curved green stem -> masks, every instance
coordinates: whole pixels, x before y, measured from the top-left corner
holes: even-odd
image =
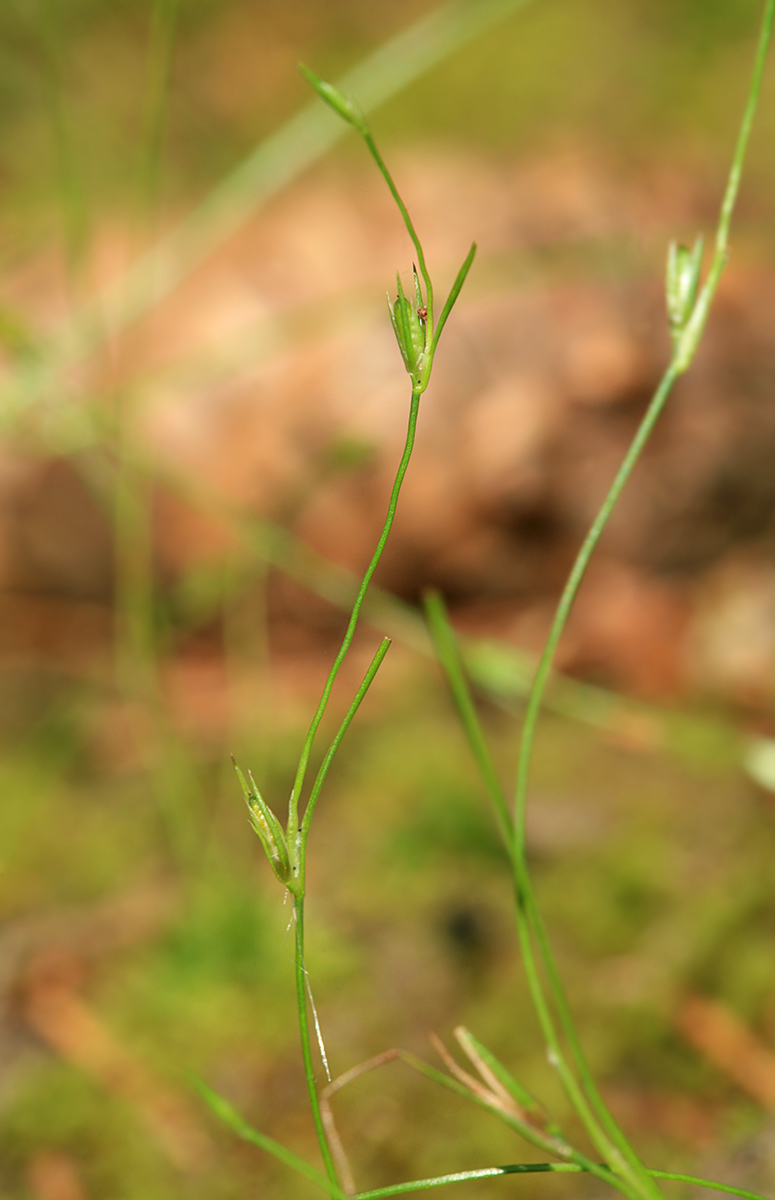
[[[334,756],[367,691],[374,679],[391,644],[391,639],[386,636],[382,641],[374,657],[346,715],[326,754],[313,784],[302,821],[299,853],[301,866],[300,875],[304,874],[304,855],[306,847],[306,841],[312,816],[324,781]]]
[[[646,1195],[654,1192],[647,1173],[600,1096],[578,1040],[564,992],[537,907],[525,857],[525,821],[527,793],[536,725],[555,652],[577,593],[592,554],[627,481],[679,375],[686,370],[694,358],[727,257],[730,224],[762,82],[764,66],[775,18],[775,0],[766,1],[751,84],[719,217],[714,255],[706,282],[674,350],[673,356],[604,502],[580,550],[559,603],[529,697],[518,762],[515,799],[513,857],[515,875],[519,934],[531,993],[554,1062],[567,1088],[570,1076],[574,1095],[578,1084],[563,1056],[554,1020],[540,975],[535,946],[546,971],[555,1009],[570,1050],[586,1102],[579,1111],[596,1145],[602,1146],[609,1138],[618,1151],[619,1166],[640,1190],[645,1185]]]
[[[675,365],[671,361],[652,399],[606,497],[579,551],[561,596],[544,649],[539,661],[525,716],[517,771],[514,826],[514,847],[518,881],[527,881],[527,872],[524,865],[526,833],[525,825],[527,792],[537,720],[555,653],[580,585],[594,550],[662,410],[678,375]]]
[[[752,76],[745,108],[738,135],[717,226],[714,253],[707,280],[676,348],[676,364],[679,372],[685,371],[691,363],[698,347],[715,293],[728,257],[729,233],[733,212],[739,189],[745,157],[760,96],[765,66],[775,22],[775,0],[767,0],[763,13]]]
[[[320,700],[307,734],[300,758],[290,799],[287,837],[291,853],[299,830],[298,807],[314,739],[328,703],[335,680],[352,641],[359,616],[369,584],[382,554],[393,524],[400,491],[409,463],[414,445],[420,398],[420,394],[413,389],[411,399],[407,433],[403,452],[391,492],[386,519],[374,553],[361,583],[341,646],[324,685]],[[304,880],[300,879],[300,891],[296,894],[303,895]]]
[[[514,816],[513,860],[517,895],[518,932],[530,991],[552,1060],[595,1145],[611,1162],[616,1161],[620,1169],[643,1194],[654,1197],[660,1193],[646,1176],[645,1169],[600,1096],[582,1050],[538,910],[526,862],[526,802],[536,725],[553,659],[573,603],[593,552],[662,410],[679,373],[673,360],[661,380],[609,491],[582,545],[562,594],[537,670],[525,717],[518,764]],[[566,1061],[555,1020],[542,982],[534,942],[548,975],[554,1004],[578,1074],[578,1081]]]
[[[315,1128],[328,1179],[338,1188],[338,1182],[334,1162],[324,1129],[316,1083],[309,1026],[307,979],[304,954],[304,916],[303,899],[294,898],[295,944],[295,967],[298,1017],[304,1070]]]
[[[426,265],[423,249],[407,209],[398,191],[394,181],[368,129],[360,130],[364,141],[376,164],[386,182],[400,213],[417,254],[419,267],[426,289],[426,303],[428,328],[432,336],[434,327],[433,318],[433,288],[431,278]]]
[[[304,901],[306,882],[306,842],[311,818],[323,782],[335,753],[390,645],[389,638],[383,640],[318,772],[300,829],[298,807],[315,736],[325,711],[337,675],[353,639],[359,615],[368,587],[392,528],[400,492],[413,449],[419,410],[420,393],[413,389],[405,445],[391,492],[386,519],[374,553],[365,573],[355,601],[340,649],[324,685],[320,700],[307,734],[300,759],[289,804],[287,843],[296,876],[288,885],[294,899],[296,988],[299,1026],[305,1075],[315,1128],[329,1179],[338,1186],[335,1167],[323,1124],[315,1079],[309,1023],[306,965],[304,955]]]

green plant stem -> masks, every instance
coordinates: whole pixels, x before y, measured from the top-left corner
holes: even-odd
[[[446,672],[465,732],[481,775],[494,804],[501,828],[505,827],[507,845],[515,874],[519,868],[514,856],[514,841],[511,828],[511,821],[484,735],[473,702],[460,658],[456,640],[439,596],[426,597],[426,611],[437,654]],[[569,1097],[582,1118],[600,1152],[613,1158],[616,1148],[599,1132],[596,1120],[576,1079],[563,1058],[555,1025],[544,992],[530,937],[530,920],[523,916],[519,890],[517,888],[517,929],[528,981],[541,1026],[554,1063]],[[530,909],[539,937],[546,943],[539,943],[549,960],[550,966],[554,966],[535,902]],[[556,989],[561,986],[555,972],[549,976]],[[616,1183],[629,1196],[636,1194],[627,1186]],[[490,1106],[509,1124],[511,1120],[501,1111]],[[547,1141],[539,1143],[550,1151],[557,1152]],[[536,1141],[532,1133],[527,1140]]]
[[[385,1197],[434,1188],[453,1183],[502,1175],[545,1173],[588,1173],[587,1169],[574,1163],[522,1163],[477,1169],[398,1184],[357,1193],[353,1200],[380,1200]],[[684,1174],[647,1169],[650,1177],[711,1189],[737,1196],[744,1200],[768,1200],[758,1193]],[[608,1183],[612,1182],[610,1172],[603,1168],[602,1174]]]
[[[716,1191],[722,1192],[740,1197],[744,1200],[768,1200],[762,1194],[727,1184],[681,1173],[669,1172],[648,1168],[648,1172],[653,1178],[683,1183]]]
[[[381,1198],[444,1186],[458,1182],[464,1182],[482,1178],[521,1174],[546,1173],[577,1173],[582,1170],[573,1164],[556,1163],[525,1163],[477,1169],[398,1184],[357,1193],[353,1200],[381,1200]]]
[[[363,130],[361,135],[377,166],[384,178],[403,219],[405,226],[417,253],[419,267],[426,289],[427,322],[429,333],[432,337],[434,327],[433,318],[433,288],[431,278],[426,265],[423,249],[407,209],[398,191],[394,181],[376,145],[370,132]]]
[[[299,828],[298,817],[298,808],[304,781],[315,736],[328,703],[335,680],[352,641],[361,609],[369,584],[380,559],[392,527],[400,492],[413,449],[421,394],[414,389],[411,396],[410,409],[405,445],[391,492],[386,519],[374,553],[362,581],[353,606],[342,644],[324,685],[320,700],[308,731],[302,751],[289,803],[289,813],[287,833],[289,848],[293,845]]]
[[[308,1016],[308,984],[304,956],[304,909],[303,898],[294,898],[295,950],[295,968],[298,1016],[303,1062],[310,1104],[317,1136],[327,1176],[338,1188],[338,1182],[334,1162],[324,1129],[316,1083]]]
[[[534,937],[548,977],[554,1003],[573,1058],[583,1091],[595,1115],[589,1124],[587,1105],[578,1111],[598,1147],[610,1138],[617,1148],[620,1166],[637,1187],[647,1182],[646,1172],[600,1096],[582,1051],[538,911],[526,863],[525,848],[526,800],[536,725],[553,658],[581,582],[598,541],[678,376],[688,368],[695,354],[727,258],[729,228],[762,81],[764,64],[775,18],[775,0],[768,0],[763,18],[752,79],[718,223],[714,256],[707,280],[683,332],[676,345],[673,356],[607,496],[583,544],[562,595],[538,668],[527,706],[517,772],[514,827],[514,859],[519,935],[531,992],[553,1061],[567,1086],[569,1070],[562,1053],[554,1021],[543,988],[533,946]],[[649,1185],[646,1194],[655,1194]]]
[[[699,296],[691,317],[676,348],[675,362],[679,374],[689,368],[703,333],[712,302],[728,257],[729,231],[741,180],[743,167],[761,91],[765,66],[775,22],[775,0],[767,0],[764,9],[748,95],[737,139],[717,226],[714,253],[707,280]]]
[[[580,1098],[579,1114],[598,1149],[609,1158],[615,1147],[614,1158],[632,1181],[644,1182],[645,1169],[600,1096],[582,1050],[538,910],[526,862],[526,800],[537,720],[555,652],[589,561],[611,514],[664,406],[679,372],[673,360],[664,374],[609,491],[583,543],[562,594],[538,667],[526,711],[518,764],[514,824],[513,860],[517,893],[518,932],[529,987],[551,1058],[576,1106]],[[556,1025],[541,979],[532,938],[537,940],[540,956],[548,973],[553,999],[578,1072],[583,1097],[579,1096],[578,1084],[565,1059]],[[644,1193],[653,1196],[660,1193],[649,1180]]]
[[[374,657],[346,715],[326,754],[313,784],[302,822],[301,827],[300,857],[302,875],[304,867],[303,857],[312,816],[324,781],[334,756],[367,691],[374,679],[391,644],[391,638],[384,637]]]
[[[603,504],[581,548],[562,595],[538,668],[526,711],[516,782],[513,855],[517,893],[518,929],[529,985],[551,1057],[566,1086],[574,1078],[564,1058],[534,953],[534,937],[548,975],[551,991],[587,1102],[578,1111],[596,1145],[602,1147],[609,1138],[617,1146],[619,1166],[638,1188],[647,1181],[645,1170],[601,1098],[582,1051],[538,911],[526,863],[525,846],[526,800],[536,725],[553,658],[590,558],[679,375],[691,364],[727,257],[729,227],[760,88],[765,58],[772,30],[775,0],[767,0],[751,86],[720,215],[714,257],[707,280],[666,371]],[[646,1186],[646,1194],[655,1194],[653,1186]]]
[[[307,979],[304,955],[304,901],[306,886],[306,843],[313,811],[332,759],[368,688],[373,680],[390,645],[390,640],[385,637],[379,648],[317,774],[300,828],[298,806],[315,737],[328,703],[335,680],[352,642],[360,613],[370,582],[381,556],[392,528],[401,488],[410,461],[415,439],[420,397],[420,393],[413,388],[405,444],[391,491],[385,522],[374,553],[365,573],[355,600],[341,646],[324,685],[320,700],[304,742],[290,799],[286,842],[297,874],[288,887],[293,892],[296,933],[295,950],[298,1016],[305,1074],[315,1127],[328,1176],[336,1183],[335,1166],[325,1134],[315,1080],[308,1014]]]
[[[580,585],[594,550],[662,410],[680,372],[674,357],[664,375],[605,499],[583,543],[562,594],[536,673],[525,716],[518,766],[515,804],[513,858],[517,896],[518,933],[529,987],[552,1061],[594,1143],[610,1161],[615,1147],[614,1159],[636,1187],[644,1181],[645,1169],[600,1096],[579,1041],[564,991],[538,909],[526,862],[526,803],[536,726],[553,659]],[[552,997],[579,1076],[581,1090],[564,1056],[558,1032],[542,982],[533,942],[534,937],[549,980]],[[658,1189],[647,1183],[645,1195],[658,1195]]]
[[[527,874],[524,868],[526,844],[526,799],[535,733],[538,717],[555,653],[580,585],[594,550],[662,410],[678,375],[675,365],[671,361],[652,399],[606,497],[580,549],[561,596],[549,634],[538,664],[525,716],[517,773],[514,831],[514,850],[518,882],[527,882]]]
[[[338,1184],[328,1179],[303,1159],[273,1139],[255,1129],[222,1097],[196,1076],[191,1081],[201,1097],[211,1110],[236,1136],[262,1149],[314,1183],[335,1200],[345,1200],[345,1196]],[[526,1163],[482,1168],[402,1183],[358,1193],[352,1200],[369,1200],[442,1186],[453,1183],[502,1175],[540,1173],[586,1173],[588,1167],[574,1163]],[[654,1177],[710,1189],[737,1196],[744,1200],[768,1200],[760,1194],[733,1186],[683,1174],[649,1169],[649,1174]],[[601,1171],[610,1178],[610,1174],[602,1164],[592,1164],[600,1167]]]

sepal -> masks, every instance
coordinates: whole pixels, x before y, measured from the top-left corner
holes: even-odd
[[[287,886],[293,875],[284,832],[275,815],[260,795],[250,771],[248,771],[249,783],[233,758],[232,758],[244,797],[248,807],[251,824],[259,838],[272,868],[279,881]]]

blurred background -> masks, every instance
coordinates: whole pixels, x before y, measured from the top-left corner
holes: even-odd
[[[365,149],[312,97],[296,62],[331,80],[349,73],[420,233],[441,294],[475,238],[479,255],[442,341],[392,539],[325,728],[334,730],[383,632],[395,642],[329,777],[311,836],[307,964],[334,1073],[396,1044],[436,1062],[427,1038],[465,1023],[574,1129],[546,1065],[516,954],[508,866],[426,635],[419,605],[424,588],[440,589],[459,630],[504,780],[512,776],[527,683],[567,570],[668,359],[662,275],[668,241],[712,234],[747,88],[761,6],[758,0],[519,0],[462,5],[246,0],[6,0],[0,7],[0,1191],[1,1200],[300,1197],[319,1193],[215,1124],[188,1082],[197,1073],[262,1130],[315,1160],[294,1015],[290,913],[248,824],[228,753],[233,752],[282,816],[304,734],[382,521],[405,430],[409,392],[383,298],[411,274],[412,246]],[[775,1187],[775,784],[775,404],[775,77],[769,69],[733,231],[731,258],[697,363],[676,392],[607,532],[566,632],[537,745],[530,827],[532,867],[583,1039],[607,1097],[648,1163],[765,1189]],[[497,1123],[393,1063],[343,1090],[335,1109],[360,1187],[531,1157]],[[540,1181],[552,1196],[595,1193],[589,1181]],[[496,1181],[464,1186],[471,1198],[538,1186]]]

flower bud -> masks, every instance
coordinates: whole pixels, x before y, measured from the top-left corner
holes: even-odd
[[[369,131],[365,117],[360,107],[354,99],[342,92],[335,86],[321,79],[301,62],[298,66],[300,71],[322,99],[328,104],[346,121],[351,125],[363,136],[368,135]]]
[[[416,268],[413,267],[415,291],[414,304],[404,295],[400,279],[397,275],[398,297],[393,305],[388,297],[388,305],[393,328],[406,369],[415,385],[419,384],[426,365],[427,321],[427,310],[423,299]]]
[[[666,297],[668,318],[672,338],[677,341],[691,317],[698,294],[702,261],[703,243],[702,238],[697,238],[692,249],[674,242],[669,245],[666,276]]]

